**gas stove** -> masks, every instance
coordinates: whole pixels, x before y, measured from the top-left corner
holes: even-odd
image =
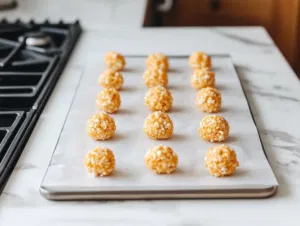
[[[32,130],[65,66],[70,55],[81,33],[81,28],[79,22],[71,23],[65,23],[61,21],[58,23],[50,23],[48,20],[43,23],[35,23],[33,20],[27,23],[19,20],[11,23],[3,19],[0,23],[0,190],[1,192],[14,167],[29,137]]]

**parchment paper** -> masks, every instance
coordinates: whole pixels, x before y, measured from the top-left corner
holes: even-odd
[[[126,190],[139,191],[143,190],[202,189],[230,189],[261,188],[276,185],[276,180],[264,154],[254,122],[250,113],[249,108],[238,77],[235,71],[230,56],[212,56],[213,68],[216,74],[216,87],[222,93],[223,105],[220,114],[226,118],[230,125],[230,137],[224,142],[234,148],[237,154],[240,165],[235,175],[231,177],[217,178],[210,176],[204,166],[204,157],[206,152],[210,147],[218,144],[208,143],[199,138],[197,129],[201,120],[206,114],[202,113],[194,104],[196,92],[190,85],[191,71],[188,66],[187,57],[170,57],[169,88],[172,92],[174,100],[173,108],[169,113],[174,123],[175,129],[173,139],[158,141],[148,139],[142,130],[144,120],[150,112],[144,104],[143,99],[147,89],[143,82],[142,74],[145,69],[145,57],[126,57],[127,65],[123,74],[125,82],[121,91],[122,105],[120,111],[112,115],[116,121],[117,129],[115,137],[111,140],[97,142],[92,140],[87,134],[85,129],[87,120],[90,116],[98,111],[95,104],[96,95],[101,89],[97,82],[98,76],[105,69],[103,63],[103,54],[92,53],[88,58],[86,68],[75,96],[45,177],[42,183],[43,188],[53,188],[57,191],[82,191],[103,191]],[[170,145],[179,157],[179,163],[177,171],[170,175],[157,175],[145,168],[144,159],[145,152],[151,147],[159,144]],[[116,159],[116,171],[111,177],[96,177],[89,175],[83,163],[85,154],[91,149],[99,145],[110,148],[114,151]]]

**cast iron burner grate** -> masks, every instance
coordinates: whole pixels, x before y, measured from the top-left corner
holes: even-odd
[[[46,20],[44,23],[35,23],[33,20],[28,23],[18,20],[14,22],[9,22],[3,19],[0,23],[0,192],[4,187],[5,183],[10,175],[36,122],[52,91],[81,33],[81,28],[79,22],[71,23],[65,23],[61,21],[55,24]]]

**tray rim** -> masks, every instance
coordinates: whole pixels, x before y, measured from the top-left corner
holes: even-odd
[[[121,190],[111,191],[70,191],[66,192],[58,191],[50,187],[40,186],[40,194],[49,200],[114,200],[147,199],[205,199],[212,198],[210,199],[219,198],[267,198],[272,196],[276,193],[278,186],[274,185],[263,188],[253,189],[226,189],[218,190],[220,189],[206,190],[155,190],[151,191],[147,190],[143,191],[131,190],[125,191]]]

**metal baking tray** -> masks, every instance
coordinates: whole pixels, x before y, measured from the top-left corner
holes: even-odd
[[[197,131],[200,121],[206,114],[201,112],[194,104],[196,92],[190,85],[190,79],[191,71],[188,66],[188,56],[169,56],[171,68],[169,72],[169,83],[168,87],[172,92],[174,100],[173,107],[169,114],[174,123],[174,134],[171,139],[158,141],[148,139],[142,130],[144,120],[150,112],[144,104],[143,99],[147,89],[143,83],[142,75],[145,68],[145,62],[146,56],[126,56],[127,66],[123,74],[125,82],[121,91],[122,105],[120,111],[112,115],[116,119],[117,131],[115,136],[112,140],[97,142],[92,140],[87,134],[85,128],[87,119],[98,111],[95,105],[96,94],[101,89],[96,82],[100,72],[104,71],[103,58],[101,54],[91,53],[88,58],[84,75],[81,79],[47,171],[41,185],[40,191],[45,198],[53,200],[96,199],[161,199],[184,198],[258,198],[271,196],[276,192],[277,182],[264,153],[260,139],[238,76],[229,55],[212,55],[213,69],[216,74],[216,86],[222,94],[223,104],[220,114],[228,120],[231,128],[230,137],[224,142],[234,148],[237,154],[240,165],[235,175],[231,177],[217,178],[210,176],[204,166],[204,156],[209,148],[218,144],[206,142],[199,138]],[[144,154],[151,147],[159,144],[170,145],[179,156],[178,168],[172,175],[157,175],[147,169],[144,164]],[[88,174],[84,166],[83,161],[86,152],[98,145],[110,148],[114,151],[116,158],[116,172],[110,177],[96,178]]]

